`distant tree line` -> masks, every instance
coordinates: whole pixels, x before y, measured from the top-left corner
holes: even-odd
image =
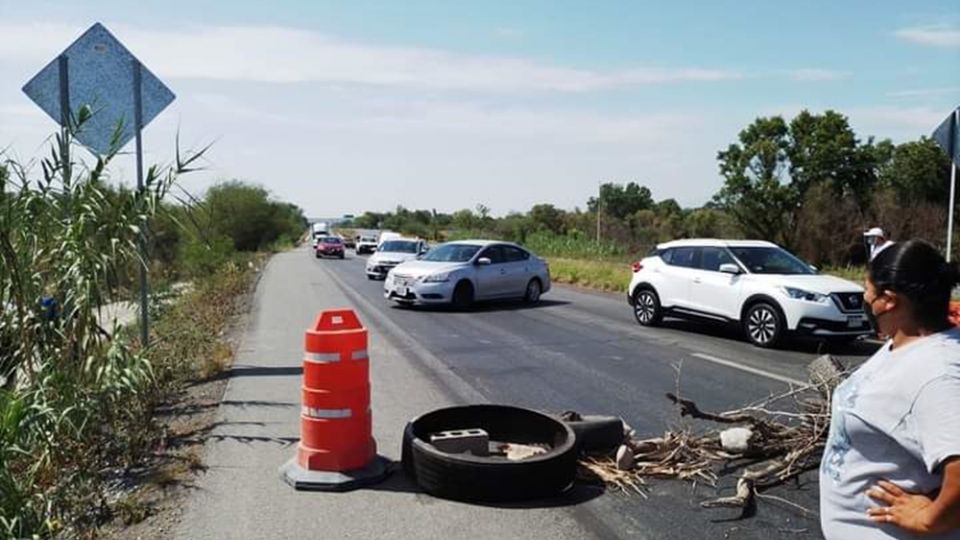
[[[602,252],[611,256],[634,255],[666,240],[693,237],[747,238],[769,240],[785,246],[817,265],[861,264],[865,257],[861,234],[868,227],[881,226],[895,238],[919,237],[942,245],[946,225],[949,190],[949,159],[930,137],[895,145],[891,140],[858,139],[845,116],[832,110],[816,115],[805,110],[788,122],[781,116],[758,118],[741,131],[736,141],[716,154],[724,185],[707,204],[698,208],[683,208],[673,199],[656,200],[648,187],[636,182],[602,184],[598,196],[589,198],[584,209],[565,210],[546,203],[534,205],[529,211],[494,218],[483,204],[448,214],[430,210],[410,210],[400,206],[393,212],[365,212],[347,226],[391,229],[436,240],[482,234],[527,244],[533,238],[538,245],[549,246],[596,243],[597,215],[599,211]],[[545,236],[552,236],[557,241],[544,242]]]
[[[178,203],[166,203],[152,220],[148,228],[148,255],[154,272],[173,278],[200,276],[211,273],[238,253],[249,253],[267,250],[277,246],[295,244],[307,227],[308,222],[300,208],[293,204],[274,199],[267,190],[260,186],[235,180],[221,182],[211,187],[199,198],[187,198]]]

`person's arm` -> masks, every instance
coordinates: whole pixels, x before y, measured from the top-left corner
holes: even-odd
[[[934,379],[924,386],[915,399],[911,412],[911,421],[916,436],[922,449],[920,457],[929,472],[940,473],[942,478],[940,490],[935,495],[911,494],[886,481],[882,481],[868,491],[869,496],[887,505],[867,510],[874,521],[892,523],[916,533],[925,534],[936,534],[960,529],[960,378],[955,371]]]
[[[946,460],[942,466],[943,480],[941,488],[935,499],[925,495],[908,493],[888,481],[881,481],[867,492],[871,498],[886,505],[868,509],[868,514],[873,521],[880,523],[889,523],[914,533],[928,535],[939,535],[960,529],[960,457],[953,457]]]

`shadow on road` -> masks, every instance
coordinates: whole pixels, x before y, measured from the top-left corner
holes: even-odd
[[[813,354],[828,354],[855,356],[871,356],[880,347],[879,343],[861,340],[846,343],[813,338],[787,337],[778,348],[786,351]],[[681,319],[666,318],[661,323],[659,327],[686,333],[694,333],[747,344],[747,342],[740,328],[734,325]]]
[[[191,386],[218,380],[241,377],[257,377],[280,376],[298,376],[302,375],[303,371],[301,366],[284,366],[272,367],[241,365],[234,365],[228,369],[217,373],[211,377],[193,382]]]
[[[601,486],[579,482],[575,482],[573,486],[565,493],[557,497],[546,499],[505,503],[467,503],[479,506],[506,509],[523,509],[556,508],[573,506],[585,503],[602,495],[606,490]],[[425,497],[432,497],[419,487],[404,471],[400,462],[391,461],[389,466],[391,470],[391,474],[384,482],[362,488],[364,490],[415,494]]]
[[[522,301],[489,301],[479,302],[467,308],[460,308],[449,305],[423,305],[409,306],[393,303],[392,308],[400,310],[431,312],[466,313],[476,313],[510,311],[532,310],[567,305],[571,303],[567,301],[553,300],[548,300],[544,299],[535,304],[526,303]]]

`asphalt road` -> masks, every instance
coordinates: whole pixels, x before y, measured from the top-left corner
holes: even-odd
[[[363,257],[352,257],[345,260],[310,260],[330,276],[362,312],[375,321],[384,317],[442,362],[443,366],[490,401],[515,404],[551,411],[576,410],[583,413],[621,415],[640,435],[656,436],[678,421],[676,411],[663,396],[679,384],[682,395],[695,399],[703,408],[719,410],[736,407],[787,389],[789,380],[806,381],[805,366],[820,353],[821,343],[793,342],[786,351],[764,351],[745,343],[734,330],[679,321],[669,322],[665,328],[648,329],[637,326],[623,297],[556,286],[536,308],[514,303],[487,304],[465,313],[447,309],[402,308],[382,299],[382,282],[369,281],[363,273]],[[793,538],[819,537],[816,519],[766,503],[755,518],[733,524],[710,521],[732,517],[726,513],[697,510],[696,503],[712,495],[710,490],[691,491],[689,484],[657,483],[652,500],[608,496],[596,504],[600,517],[620,532],[643,531],[660,538],[714,538],[738,528],[738,538],[769,538],[784,530],[808,529],[808,533],[790,533]],[[816,510],[815,475],[808,475],[800,488],[781,489],[775,494]],[[832,352],[847,364],[862,361],[871,351],[867,344]]]
[[[587,414],[620,414],[642,436],[657,436],[681,421],[663,394],[678,389],[705,409],[724,410],[786,390],[790,380],[805,380],[804,366],[820,352],[817,344],[799,342],[786,351],[761,351],[742,341],[734,330],[670,321],[662,329],[639,328],[623,298],[557,286],[536,307],[507,303],[483,305],[469,311],[400,308],[382,299],[382,282],[368,280],[363,272],[363,258],[316,260],[306,248],[274,257],[257,292],[255,322],[227,390],[226,402],[297,403],[297,350],[311,311],[340,304],[354,307],[371,331],[375,430],[383,454],[396,458],[404,418],[451,403],[483,401],[514,404],[550,411],[574,410]],[[740,520],[736,511],[699,509],[700,501],[731,493],[735,477],[725,479],[720,490],[674,481],[651,481],[649,499],[580,488],[561,500],[501,509],[447,503],[421,494],[405,480],[394,478],[392,490],[407,496],[382,499],[388,514],[429,517],[430,529],[401,524],[388,535],[363,520],[331,520],[329,513],[308,519],[304,536],[325,530],[333,537],[415,537],[634,538],[820,538],[818,518],[769,498],[762,500],[754,516]],[[349,504],[367,505],[383,496],[383,491],[356,492],[348,495],[291,495],[279,486],[275,471],[296,441],[295,410],[236,410],[224,406],[222,424],[208,440],[207,460],[212,466],[185,515],[180,538],[257,538],[268,532],[277,538],[295,537],[294,529],[275,527],[296,516],[296,507],[337,509]],[[796,483],[768,493],[816,511],[816,474],[808,474]],[[251,519],[245,513],[252,512],[274,524],[274,528],[238,527],[249,534],[224,534],[224,529]],[[838,354],[844,363],[860,362],[872,351],[862,344]],[[287,444],[253,448],[249,441],[266,436]],[[273,370],[285,377],[258,377]]]

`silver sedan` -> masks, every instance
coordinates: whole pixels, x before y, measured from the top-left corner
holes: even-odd
[[[530,303],[538,302],[542,294],[550,290],[551,284],[549,268],[546,262],[521,246],[512,243],[486,240],[470,240],[445,243],[435,247],[416,261],[404,262],[389,272],[384,282],[384,295],[387,299],[406,304],[452,304],[462,307],[470,305],[475,301],[502,299],[522,299]]]

